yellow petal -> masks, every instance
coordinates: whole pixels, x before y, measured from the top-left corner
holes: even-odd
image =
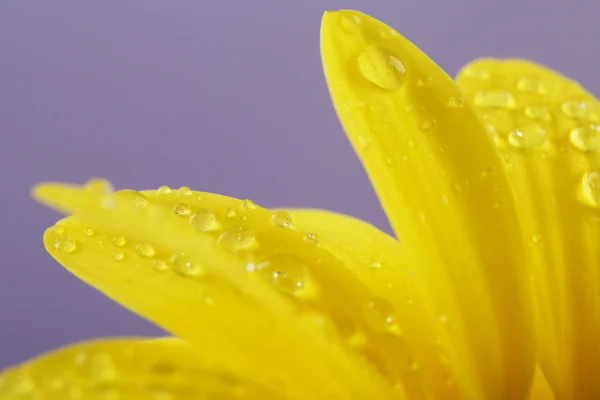
[[[441,327],[448,323],[446,314],[435,315],[427,303],[428,296],[417,275],[414,266],[405,261],[403,255],[403,247],[397,240],[367,223],[352,217],[321,210],[297,210],[288,210],[296,227],[307,232],[315,232],[310,239],[343,261],[344,265],[373,292],[377,293],[395,308],[402,327],[402,335],[410,355],[414,374],[411,380],[410,395],[416,398],[444,399],[461,398],[463,394],[454,381],[454,372],[448,362],[447,351],[439,340]]]
[[[528,243],[527,258],[530,277],[535,292],[541,366],[558,398],[600,398],[598,375],[600,368],[600,270],[598,241],[600,237],[600,149],[599,102],[577,83],[542,66],[522,60],[481,59],[461,70],[457,80],[467,96],[475,102],[487,123],[503,159],[518,206],[518,213],[523,232],[523,240]],[[500,98],[511,99],[511,108],[497,102]]]
[[[535,366],[535,351],[527,279],[524,269],[524,249],[508,182],[492,141],[475,109],[462,95],[455,83],[432,61],[409,41],[386,25],[366,15],[353,11],[326,12],[322,22],[321,41],[324,69],[334,104],[345,130],[367,171],[396,233],[403,243],[406,262],[414,265],[430,296],[430,306],[436,315],[446,315],[451,323],[447,324],[442,340],[450,346],[450,355],[459,383],[471,398],[524,398],[528,393]]]
[[[200,363],[198,355],[189,344],[179,339],[169,338],[152,340],[139,338],[114,338],[79,343],[45,354],[0,373],[0,400],[44,399],[49,400],[82,399],[137,399],[168,400],[212,397],[227,398],[237,397],[260,399],[281,399],[281,395],[267,390],[252,382],[252,376],[239,377],[218,366],[210,366]]]
[[[70,271],[119,302],[190,342],[200,351],[205,362],[230,365],[242,376],[260,371],[257,377],[264,386],[271,387],[277,382],[285,387],[292,398],[317,398],[326,395],[336,398],[389,398],[402,395],[402,377],[411,368],[405,363],[397,365],[388,351],[395,355],[402,350],[400,340],[393,335],[396,323],[390,310],[383,304],[330,253],[304,240],[304,234],[290,225],[288,213],[268,211],[250,202],[207,193],[193,192],[187,188],[168,192],[164,188],[157,191],[136,192],[130,190],[100,197],[47,231],[44,240],[47,250]],[[365,335],[370,353],[366,354],[353,348],[342,336],[349,327]],[[46,202],[60,204],[61,194],[54,199],[43,198]],[[60,194],[60,185],[55,184],[48,193]],[[391,368],[382,372],[377,368]]]

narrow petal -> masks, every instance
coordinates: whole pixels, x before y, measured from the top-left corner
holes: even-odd
[[[528,281],[524,266],[524,248],[509,185],[499,156],[476,110],[447,75],[413,44],[386,25],[366,15],[352,11],[326,12],[322,24],[321,41],[324,69],[334,104],[345,130],[367,171],[396,233],[403,243],[406,262],[415,266],[430,295],[430,306],[436,315],[445,315],[451,323],[447,324],[442,341],[450,347],[450,357],[457,371],[462,371],[457,378],[470,398],[524,398],[528,394],[535,366],[535,352]]]
[[[200,398],[226,398],[281,399],[281,395],[264,389],[251,381],[252,376],[239,377],[222,368],[200,364],[198,355],[189,344],[179,339],[171,338],[153,340],[138,338],[115,338],[83,342],[48,353],[4,371],[0,375],[0,400],[44,399],[49,400],[82,399],[142,399],[165,400]]]
[[[470,64],[460,72],[457,81],[480,110],[501,155],[517,201],[520,224],[523,228],[523,241],[528,243],[527,265],[535,295],[541,366],[558,398],[600,398],[598,375],[600,367],[600,254],[598,245],[600,237],[600,106],[597,100],[577,83],[542,66],[522,60],[483,59]]]
[[[162,188],[157,191],[136,192],[129,190],[99,197],[47,231],[44,240],[47,250],[70,271],[117,301],[190,342],[200,351],[205,362],[230,365],[241,375],[262,371],[255,376],[264,387],[283,386],[287,395],[294,398],[318,398],[327,394],[333,398],[389,398],[403,395],[403,377],[410,372],[410,365],[396,362],[395,356],[404,352],[401,340],[395,336],[394,310],[383,304],[331,254],[305,240],[305,234],[291,226],[288,213],[268,211],[250,202],[207,193],[194,192],[187,188],[172,191]],[[355,349],[344,337],[349,328],[364,335],[367,350]],[[54,184],[52,192],[57,198],[44,201],[68,208],[60,200],[60,185]]]

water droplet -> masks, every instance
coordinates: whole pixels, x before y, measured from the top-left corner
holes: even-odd
[[[346,12],[342,12],[340,15],[340,23],[342,27],[346,32],[351,33],[357,32],[361,24],[361,20],[359,16],[355,14],[350,14]]]
[[[243,209],[245,209],[252,210],[257,208],[256,204],[252,201],[252,200],[246,199],[242,201],[241,205]]]
[[[125,257],[125,253],[124,255],[123,251],[117,250],[118,251],[114,251],[111,256],[114,261],[122,261]]]
[[[307,233],[304,237],[304,241],[312,245],[318,245],[319,241],[319,240],[316,234],[314,233]]]
[[[153,260],[153,264],[152,262],[153,268],[157,271],[161,271],[159,272],[165,271],[169,269],[168,264],[161,260]]]
[[[584,101],[572,100],[567,100],[561,104],[561,109],[564,115],[570,118],[575,119],[582,119],[588,116],[591,107]]]
[[[173,266],[173,270],[178,273],[185,276],[196,276],[200,275],[204,272],[203,268],[199,265],[194,263],[187,255],[183,253],[172,255],[171,262]]]
[[[588,172],[583,176],[581,188],[583,196],[583,200],[589,204],[595,206],[600,206],[600,173],[596,172]]]
[[[532,105],[526,107],[524,111],[525,115],[529,118],[533,120],[550,120],[551,116],[550,111],[548,107],[543,105]]]
[[[274,224],[279,227],[290,227],[292,222],[291,217],[287,212],[283,211],[274,211],[271,215],[271,219]]]
[[[393,306],[386,300],[382,298],[376,297],[371,300],[368,304],[368,309],[367,316],[375,328],[388,332],[397,336],[402,336],[402,331],[398,323]]]
[[[188,205],[185,203],[179,203],[173,207],[173,211],[175,215],[181,215],[186,216],[184,215],[189,215],[191,211],[189,205]]]
[[[414,149],[418,147],[418,141],[414,139],[410,139],[408,142],[409,147]]]
[[[600,149],[600,126],[593,124],[589,125],[577,127],[571,130],[569,137],[571,144],[576,148],[582,151],[587,152],[591,152],[596,151]]]
[[[542,239],[541,235],[536,233],[532,235],[532,242],[536,244],[538,244],[540,243]]]
[[[218,238],[217,243],[222,246],[231,251],[239,251],[252,249],[258,245],[256,238],[253,231],[240,227],[232,227],[223,232]]]
[[[49,228],[51,232],[57,235],[61,235],[64,234],[65,230],[64,227],[55,225],[54,227]]]
[[[115,246],[121,247],[127,244],[126,239],[122,236],[116,236],[114,237],[113,237],[112,241]]]
[[[171,188],[168,186],[163,185],[158,188],[157,193],[160,195],[165,195],[171,193]]]
[[[76,365],[80,368],[83,374],[94,380],[100,380],[105,381],[110,380],[114,380],[116,376],[116,371],[111,357],[107,354],[103,353],[93,354],[89,355],[85,353],[79,353],[76,357],[75,361]]]
[[[514,97],[509,91],[501,89],[497,89],[495,90],[482,90],[478,91],[475,95],[474,100],[475,105],[482,107],[493,107],[509,109],[514,109],[517,107],[517,103]]]
[[[189,187],[185,186],[181,186],[178,190],[178,195],[185,196],[187,196],[192,195],[192,191]]]
[[[417,84],[419,87],[423,87],[430,86],[432,82],[433,81],[431,77],[427,76],[418,79]]]
[[[393,29],[389,28],[381,28],[380,30],[380,34],[381,38],[385,39],[389,39],[397,36],[397,34]]]
[[[143,257],[151,258],[152,257],[156,254],[156,250],[155,249],[151,244],[147,243],[141,243],[136,246],[136,253]]]
[[[97,194],[108,194],[113,193],[114,189],[111,183],[107,180],[100,178],[93,178],[95,179],[88,180],[85,184],[85,188],[90,191]]]
[[[525,76],[519,79],[517,83],[517,89],[523,92],[534,93],[543,93],[543,88],[541,84],[538,79],[533,77]]]
[[[89,237],[93,236],[95,233],[95,232],[92,228],[86,227],[84,227],[82,231],[84,235],[84,236]]]
[[[122,190],[118,192],[117,191],[116,196],[136,206],[146,206],[148,203],[148,199],[142,194],[134,190]]]
[[[509,134],[508,141],[512,146],[523,149],[527,149],[542,146],[547,140],[547,133],[545,129],[535,124],[526,124],[518,129],[514,130]]]
[[[228,218],[233,218],[237,215],[236,211],[232,208],[226,208],[224,211],[225,216]]]
[[[70,238],[64,238],[55,243],[55,248],[59,251],[66,253],[72,253],[76,251],[77,249],[77,244],[75,240]]]
[[[403,86],[405,79],[406,68],[398,56],[387,49],[379,46],[369,46],[358,56],[358,67],[361,74],[366,80],[383,89],[390,90],[396,90]]]
[[[204,231],[208,231],[216,226],[216,219],[215,215],[211,212],[205,209],[199,209],[195,214],[191,215],[189,220],[191,225],[199,230]]]
[[[298,295],[306,291],[309,277],[307,266],[303,261],[295,256],[282,254],[274,256],[256,265],[256,270],[266,281],[270,283],[279,290],[284,293],[292,295]]]
[[[453,96],[449,98],[446,103],[447,106],[453,108],[460,108],[464,107],[465,103],[465,100],[461,97]]]
[[[369,267],[374,269],[378,269],[382,267],[382,265],[381,261],[377,260],[375,260],[370,262]]]
[[[370,136],[360,135],[361,136],[357,136],[357,143],[360,148],[364,150],[366,150],[370,145],[372,141],[372,139]]]
[[[434,129],[437,124],[437,121],[434,119],[426,119],[422,121],[419,127],[421,131],[429,131]]]
[[[490,128],[491,132],[496,134],[502,137],[506,137],[507,134],[514,129],[514,122],[513,118],[509,112],[502,110],[492,110],[494,111],[489,111],[483,114],[483,118]]]

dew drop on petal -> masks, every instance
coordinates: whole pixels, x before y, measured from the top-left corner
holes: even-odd
[[[60,240],[55,243],[55,248],[59,251],[66,253],[72,253],[76,251],[77,249],[77,242],[73,239],[69,238],[65,238]]]
[[[175,215],[181,215],[186,216],[184,215],[189,215],[191,212],[189,205],[185,203],[179,203],[173,207],[173,211]]]
[[[451,108],[460,108],[464,107],[465,103],[465,101],[462,97],[454,96],[452,97],[451,97],[447,100],[446,105]]]
[[[224,211],[225,216],[230,219],[235,217],[237,216],[237,212],[232,208],[226,208]]]
[[[141,256],[144,257],[149,258],[153,257],[156,253],[155,249],[151,244],[147,243],[141,243],[136,246],[136,253]]]
[[[312,245],[318,245],[319,241],[319,240],[316,234],[311,232],[309,233],[307,233],[304,237],[304,241]]]
[[[533,120],[549,120],[551,116],[550,111],[548,107],[543,105],[530,105],[525,108],[524,112],[527,117]]]
[[[535,124],[526,124],[514,130],[509,134],[508,139],[509,144],[517,148],[528,149],[538,147],[544,144],[548,139],[546,130],[543,128]]]
[[[561,106],[561,110],[564,115],[572,119],[582,119],[588,116],[590,112],[590,106],[586,102],[578,100],[568,100],[563,102]]]
[[[282,292],[291,295],[298,295],[307,289],[309,275],[307,265],[300,259],[291,255],[276,255],[256,265],[256,270],[264,280],[271,284],[277,289]]]
[[[165,195],[171,193],[171,189],[169,186],[163,185],[164,186],[160,186],[157,190],[157,194],[161,195]]]
[[[386,300],[382,298],[375,297],[368,303],[367,316],[370,322],[376,329],[388,332],[397,336],[402,336],[402,331],[398,323],[393,306]]]
[[[600,126],[593,124],[574,128],[570,131],[569,138],[570,141],[573,146],[578,149],[585,152],[592,152],[596,151],[600,149]]]
[[[82,231],[84,235],[84,236],[89,237],[93,236],[95,233],[95,232],[92,228],[86,227],[84,227]]]
[[[231,227],[223,232],[218,238],[217,243],[230,251],[236,252],[237,251],[248,250],[254,248],[258,245],[254,232],[252,230],[240,227]]]
[[[155,270],[160,272],[168,270],[169,268],[168,264],[161,260],[153,260],[152,265]]]
[[[116,196],[136,206],[146,206],[148,203],[148,199],[141,193],[134,190],[123,190],[116,193]]]
[[[197,276],[202,275],[204,271],[202,267],[194,262],[184,253],[180,253],[172,256],[171,261],[174,271],[181,275],[186,276]]]
[[[587,172],[582,179],[581,185],[582,197],[585,202],[591,205],[596,207],[600,206],[600,172]]]
[[[120,250],[117,250],[113,252],[111,256],[114,261],[122,261],[125,257],[125,256],[124,252]]]
[[[503,89],[497,89],[493,90],[481,90],[476,93],[474,97],[474,101],[475,105],[482,107],[492,107],[508,109],[513,109],[517,107],[517,103],[515,99],[512,94],[508,91]]]
[[[246,199],[242,201],[241,206],[244,209],[250,210],[258,208],[257,207],[256,205],[252,200]]]
[[[189,221],[192,226],[201,231],[208,231],[216,226],[216,216],[211,212],[205,209],[198,209],[197,212],[191,215]]]
[[[85,188],[90,191],[97,194],[108,194],[113,193],[114,189],[112,185],[108,180],[100,178],[95,178],[90,180],[85,183]]]
[[[274,211],[271,215],[271,220],[273,224],[279,227],[283,227],[286,228],[291,226],[292,221],[291,217],[287,212],[278,210],[279,211]]]
[[[113,237],[112,241],[114,245],[120,247],[125,246],[127,242],[125,238],[122,236],[116,236],[114,237]]]
[[[182,196],[188,196],[192,194],[192,190],[188,187],[187,186],[183,186],[178,189],[178,194]]]
[[[340,23],[342,27],[346,32],[351,33],[357,32],[361,24],[361,20],[359,16],[355,14],[350,14],[343,12],[345,13],[340,13]]]
[[[357,59],[359,72],[366,80],[379,87],[386,90],[395,90],[400,88],[404,85],[406,78],[406,69],[403,63],[397,55],[385,48],[378,46],[370,46],[361,52]]]

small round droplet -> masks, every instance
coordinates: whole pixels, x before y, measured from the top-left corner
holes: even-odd
[[[369,267],[374,269],[378,269],[382,267],[382,263],[378,260],[374,260],[370,262]]]
[[[564,115],[572,119],[582,119],[587,117],[591,113],[591,108],[586,102],[577,100],[568,100],[563,102],[561,106],[561,110]]]
[[[126,245],[126,239],[122,236],[117,236],[113,237],[112,241],[115,246],[121,247]]]
[[[111,256],[114,261],[122,261],[125,257],[125,255],[123,251],[119,250],[115,251],[114,251]]]
[[[181,215],[186,216],[184,215],[189,215],[191,211],[189,205],[185,203],[179,203],[173,207],[173,211],[175,215]]]
[[[368,149],[372,141],[372,139],[370,136],[364,135],[359,135],[356,140],[359,147],[364,150]]]
[[[226,208],[224,211],[225,216],[230,219],[235,217],[237,216],[237,212],[232,208]]]
[[[308,279],[309,274],[306,264],[300,259],[291,255],[276,255],[256,265],[256,270],[266,281],[270,283],[276,288],[282,292],[291,295],[299,295],[307,289]]]
[[[465,102],[464,98],[456,96],[452,96],[447,100],[446,105],[451,108],[460,108],[464,107],[465,103]]]
[[[528,76],[524,76],[519,79],[517,83],[517,87],[519,91],[530,93],[543,93],[543,87],[537,78],[532,77]]]
[[[388,49],[378,46],[369,46],[358,56],[358,68],[361,74],[366,80],[383,89],[390,90],[396,90],[403,86],[405,79],[406,69],[400,58]]]
[[[191,225],[201,231],[208,231],[216,226],[216,216],[211,212],[205,209],[199,209],[197,212],[191,215],[189,220]]]
[[[418,141],[415,139],[410,139],[408,142],[409,147],[413,149],[417,148],[418,146]]]
[[[242,201],[241,205],[243,209],[252,210],[257,208],[256,204],[251,200],[247,199],[246,199]]]
[[[55,248],[59,251],[66,253],[72,253],[76,251],[77,249],[77,244],[75,240],[70,238],[64,238],[55,243]]]
[[[581,187],[583,199],[586,203],[596,207],[600,206],[600,172],[587,172],[583,177]]]
[[[536,244],[538,244],[540,243],[542,239],[541,235],[536,233],[532,235],[532,242]]]
[[[155,270],[161,272],[165,271],[169,269],[168,264],[161,260],[153,260],[152,265]]]
[[[304,237],[304,241],[309,244],[314,245],[318,245],[319,241],[319,240],[316,234],[311,232],[312,233],[307,233]]]
[[[377,329],[382,330],[398,336],[402,336],[402,331],[398,323],[393,306],[386,300],[382,298],[376,297],[371,300],[368,304],[367,316],[372,324]]]
[[[436,127],[437,123],[438,122],[434,119],[426,119],[422,121],[419,127],[420,130],[426,132],[424,131],[429,131],[434,129]]]
[[[571,130],[569,137],[571,144],[576,148],[582,151],[587,152],[592,152],[596,151],[600,149],[600,125],[590,124],[592,125],[588,125],[577,127]]]
[[[550,111],[548,107],[543,105],[532,105],[526,107],[524,111],[525,115],[529,118],[536,121],[541,120],[550,120],[551,116]]]
[[[178,194],[182,196],[188,196],[192,194],[192,190],[189,187],[185,186],[181,186],[178,190]]]
[[[168,186],[163,185],[158,188],[157,193],[160,195],[165,195],[171,193],[172,189]]]
[[[233,227],[224,231],[218,238],[217,243],[230,251],[238,251],[249,250],[259,245],[253,231],[240,227]]]
[[[151,244],[147,243],[141,243],[136,246],[136,253],[141,256],[143,257],[150,258],[156,255],[156,251],[154,247]]]
[[[340,12],[340,23],[342,27],[346,32],[351,33],[357,32],[361,24],[361,20],[359,16],[355,14],[351,14],[346,12]]]
[[[93,236],[95,233],[95,232],[92,228],[86,227],[84,227],[82,231],[84,235],[84,236],[89,237]]]
[[[173,270],[178,273],[185,276],[196,276],[200,275],[204,272],[201,266],[191,261],[191,260],[187,255],[183,253],[172,255],[171,262],[173,266]]]
[[[547,140],[547,133],[545,129],[535,124],[526,124],[510,133],[508,139],[509,144],[517,148],[528,149],[538,147],[544,144]]]
[[[478,91],[475,95],[474,100],[475,105],[482,107],[492,107],[508,109],[514,109],[517,107],[517,103],[515,99],[511,93],[507,90],[499,89],[494,90],[482,90]]]
[[[89,179],[85,184],[85,188],[90,191],[97,194],[108,194],[113,193],[114,189],[112,185],[108,180],[100,178]]]
[[[290,227],[292,222],[291,217],[287,212],[283,211],[276,211],[271,214],[271,219],[274,224],[279,227]]]
[[[397,34],[393,29],[389,28],[381,28],[380,30],[380,34],[381,38],[386,39],[388,39],[393,38],[397,36]]]
[[[418,79],[417,84],[417,86],[421,87],[425,87],[430,86],[433,80],[430,76],[425,76],[423,77]]]

